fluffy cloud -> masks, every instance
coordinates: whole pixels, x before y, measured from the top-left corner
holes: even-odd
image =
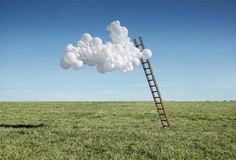
[[[149,59],[152,55],[151,50],[147,49],[143,50],[142,52],[138,49],[133,44],[128,36],[128,29],[125,27],[120,25],[120,21],[114,21],[109,25],[108,24],[107,29],[110,33],[111,42],[103,43],[102,39],[98,37],[93,37],[88,33],[84,33],[81,37],[76,46],[71,45],[73,44],[68,44],[65,51],[64,57],[60,60],[60,65],[63,69],[67,69],[72,68],[76,70],[81,68],[84,65],[95,66],[97,71],[101,73],[110,72],[117,69],[123,72],[125,72],[133,70],[135,66],[139,66],[141,58],[145,59]]]

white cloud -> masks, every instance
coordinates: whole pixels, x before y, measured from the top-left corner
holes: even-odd
[[[71,67],[76,70],[81,68],[84,65],[95,66],[98,72],[102,73],[109,72],[117,69],[123,72],[131,71],[136,66],[140,65],[140,58],[149,59],[153,53],[148,49],[146,49],[141,52],[134,45],[130,40],[128,36],[128,29],[125,27],[120,25],[120,21],[114,21],[109,25],[108,24],[107,29],[110,33],[111,42],[103,43],[101,38],[97,37],[93,37],[88,33],[84,33],[81,37],[76,46],[69,44],[67,45],[64,57],[61,59],[60,64],[63,69],[68,69]]]

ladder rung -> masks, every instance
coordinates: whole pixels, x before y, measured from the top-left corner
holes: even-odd
[[[169,125],[164,125],[161,127],[166,128],[164,127],[169,127]]]
[[[157,110],[163,110],[163,108],[157,108]]]
[[[157,85],[155,85],[150,85],[150,87],[153,87]]]
[[[144,68],[144,70],[149,69],[151,68],[148,67],[146,68]]]
[[[169,126],[168,121],[165,121],[168,123],[164,124],[162,122],[163,126]]]
[[[146,62],[142,62],[142,64],[144,64],[148,63],[147,60]]]
[[[155,79],[148,79],[148,81],[153,81]]]
[[[156,102],[156,104],[162,104],[160,102]]]
[[[140,43],[141,44],[137,44],[136,47],[143,45]]]
[[[159,97],[153,97],[156,99],[157,98],[161,98]]]
[[[162,114],[158,114],[161,115],[166,115],[164,113],[160,113]]]
[[[162,122],[164,122],[168,123],[167,119],[161,119]]]
[[[151,75],[153,74],[149,73],[147,74],[145,75],[147,76]]]

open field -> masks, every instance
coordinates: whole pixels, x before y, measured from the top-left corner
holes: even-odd
[[[2,102],[0,105],[0,159],[15,160],[19,159],[23,160],[62,159],[60,160],[71,159],[99,159],[103,160],[110,159],[138,159],[142,160],[147,159],[231,159],[236,159],[236,102],[166,102],[168,113],[172,127],[171,129],[163,130],[160,127],[160,122],[156,113],[153,102],[24,102],[13,102],[15,103]]]

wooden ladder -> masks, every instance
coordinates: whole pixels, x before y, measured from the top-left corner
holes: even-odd
[[[144,72],[146,76],[147,81],[149,85],[153,98],[157,111],[158,114],[161,122],[162,127],[165,128],[169,128],[170,126],[170,124],[166,113],[165,108],[163,104],[162,98],[160,93],[156,79],[154,75],[154,73],[152,69],[151,64],[149,60],[150,59],[144,59],[142,58],[140,59],[141,61]],[[139,41],[140,43],[138,44],[136,39],[134,39],[134,43],[137,48],[141,50],[139,51],[143,51],[145,48],[143,41],[141,37],[139,37]]]

